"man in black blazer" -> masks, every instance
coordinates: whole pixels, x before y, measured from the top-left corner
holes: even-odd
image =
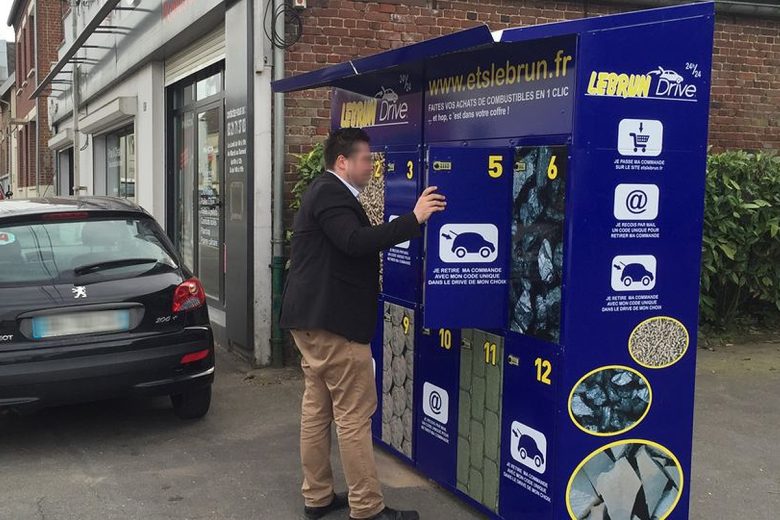
[[[380,251],[420,235],[420,227],[433,213],[445,209],[446,202],[433,186],[425,190],[412,212],[382,225],[372,226],[357,197],[370,180],[373,168],[368,136],[362,129],[335,130],[327,139],[324,152],[327,171],[313,181],[304,195],[293,225],[290,268],[284,293],[281,314],[281,326],[290,330],[301,353],[305,384],[302,408],[301,455],[304,477],[302,490],[307,518],[317,519],[335,510],[350,506],[350,519],[415,520],[420,517],[415,511],[397,511],[385,506],[375,464],[371,434],[371,418],[378,405],[370,343],[376,324],[378,309]],[[342,463],[348,487],[348,497],[334,492],[330,455],[332,421],[336,424]]]

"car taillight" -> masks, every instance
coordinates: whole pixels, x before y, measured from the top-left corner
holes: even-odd
[[[205,292],[201,283],[197,278],[191,278],[179,285],[175,290],[173,299],[172,310],[175,313],[192,310],[203,306],[206,302]]]
[[[203,360],[208,357],[210,352],[207,348],[203,350],[187,354],[182,357],[179,364],[188,364]]]

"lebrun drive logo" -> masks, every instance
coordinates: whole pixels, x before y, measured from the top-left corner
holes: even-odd
[[[687,79],[679,72],[659,66],[652,70],[639,74],[609,71],[592,71],[588,83],[586,95],[628,98],[640,98],[687,101],[697,102],[698,87],[692,81],[701,77],[701,72],[696,64],[686,63],[685,70],[690,75]]]
[[[404,125],[409,123],[410,113],[409,103],[402,96],[409,93],[413,90],[410,78],[405,74],[400,74],[399,83],[395,88],[384,85],[379,85],[378,90],[373,96],[359,96],[355,99],[344,102],[340,111],[340,124],[342,128],[353,127],[360,127],[358,128]]]

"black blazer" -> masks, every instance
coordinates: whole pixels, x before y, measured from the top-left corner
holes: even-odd
[[[420,226],[413,212],[384,224],[372,226],[361,204],[344,183],[331,172],[325,172],[313,180],[303,197],[300,208],[294,219],[291,247],[291,262],[283,296],[280,323],[284,329],[324,329],[359,343],[369,343],[375,331],[378,309],[380,251],[420,235]]]

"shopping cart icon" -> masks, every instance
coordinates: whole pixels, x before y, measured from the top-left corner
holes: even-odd
[[[617,149],[619,153],[624,156],[631,156],[654,157],[659,156],[663,150],[663,139],[664,130],[662,122],[658,120],[632,119],[622,119],[619,124]]]
[[[640,148],[642,152],[646,152],[648,142],[651,136],[647,134],[638,134],[634,132],[628,133],[633,139],[634,146],[633,151],[637,152]]]

